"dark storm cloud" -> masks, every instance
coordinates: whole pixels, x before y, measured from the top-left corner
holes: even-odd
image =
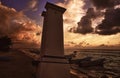
[[[78,22],[78,26],[76,30],[76,31],[73,32],[85,34],[90,33],[94,30],[93,29],[91,26],[92,22],[91,23],[91,18],[87,17],[89,16],[86,16],[82,17],[82,18],[80,22]]]
[[[97,26],[96,29],[96,33],[103,35],[108,35],[115,34],[120,32],[120,8],[116,8],[118,9],[111,9],[107,10],[105,14],[105,18],[102,22],[102,23]]]
[[[93,30],[92,26],[91,28],[92,23],[91,19],[92,19],[93,16],[94,18],[94,13],[93,8],[89,8],[86,14],[86,15],[81,18],[80,22],[78,22],[78,25],[76,29],[72,28],[69,30],[71,32],[84,34],[91,33]]]
[[[120,0],[91,0],[96,8],[100,10],[101,9],[106,9],[104,20],[102,20],[102,23],[97,26],[95,30],[96,30],[95,33],[102,35],[109,35],[116,34],[120,32],[120,8],[115,9],[113,8],[117,5],[120,5]]]
[[[84,10],[85,8],[85,11],[88,7],[87,13],[86,11],[86,15],[81,18],[80,22],[78,22],[78,26],[76,27],[71,28],[70,27],[69,32],[79,33],[82,34],[93,33],[103,35],[109,35],[116,34],[120,32],[120,9],[119,7],[115,8],[116,6],[120,5],[120,0],[84,0],[83,2],[85,3],[83,7]],[[94,23],[93,20],[99,20],[96,18],[102,17],[104,16],[104,19],[103,20],[101,19],[102,22],[95,27],[95,28],[96,29],[92,28],[92,23]],[[92,3],[95,6],[91,6]],[[88,8],[90,7],[94,7],[94,10],[93,8]],[[105,11],[102,10],[105,9]]]
[[[92,1],[94,6],[95,6],[99,9],[108,8],[109,7],[113,7],[115,5],[114,2],[116,0],[112,1],[114,0],[90,0]]]
[[[78,24],[77,28],[74,27],[69,30],[71,32],[78,33],[85,34],[93,32],[92,23],[92,19],[94,19],[104,14],[97,12],[95,12],[93,8],[89,8],[87,12],[86,11],[86,15],[81,18],[80,22],[78,22]]]
[[[115,6],[115,5],[119,5],[120,4],[120,0],[91,0],[94,6],[98,9],[111,8]]]

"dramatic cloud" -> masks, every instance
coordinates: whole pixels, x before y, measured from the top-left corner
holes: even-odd
[[[102,21],[103,22],[96,27],[96,32],[99,34],[104,35],[108,35],[115,34],[120,32],[120,8],[116,8],[118,9],[108,9],[105,14],[105,19]]]
[[[95,6],[99,9],[108,8],[109,7],[113,7],[114,5],[114,4],[113,0],[90,0],[93,2],[94,6]],[[115,1],[116,0],[114,0],[114,1]]]
[[[71,22],[72,24],[71,25],[68,29],[69,32],[71,32],[83,34],[93,33],[94,31],[93,27],[96,27],[92,25],[97,25],[92,23],[95,22],[93,21],[99,17],[103,17],[104,12],[96,10],[95,8],[90,8],[93,7],[90,1],[89,0],[79,1],[76,0],[68,2],[68,6],[71,2],[72,4],[71,5],[73,6],[67,7],[71,9],[70,10],[74,10],[72,15],[71,12],[67,13],[66,13],[64,17],[66,17],[70,19],[65,19],[65,23],[67,23],[67,25],[70,25]],[[95,21],[97,24],[101,22],[98,20],[100,20],[99,18],[97,21]],[[79,5],[78,8],[76,5]],[[68,12],[69,10],[69,9],[67,10]],[[72,16],[68,16],[69,15],[70,15]],[[71,17],[71,19],[69,18]],[[80,23],[79,21],[80,19]],[[75,7],[74,5],[75,4]]]
[[[104,35],[108,35],[115,34],[120,32],[119,23],[120,18],[119,15],[120,14],[119,11],[120,6],[119,8],[120,1],[118,0],[84,0],[83,3],[84,5],[82,7],[84,11],[82,12],[86,12],[86,15],[82,16],[80,20],[80,22],[78,22],[78,26],[74,26],[69,29],[68,31],[70,32],[83,34],[94,33]],[[91,5],[93,4],[94,6]]]
[[[97,33],[101,35],[110,35],[115,34],[120,32],[120,20],[119,22],[120,18],[120,9],[119,4],[120,6],[120,0],[92,0],[92,1],[94,5],[97,9],[106,9],[104,17],[104,20],[102,20],[101,24],[98,24],[95,29],[95,33]]]
[[[79,33],[86,34],[87,33],[91,33],[93,30],[92,26],[91,28],[92,22],[91,21],[92,17],[95,17],[94,13],[93,8],[89,8],[86,15],[81,18],[80,22],[78,22],[78,27],[76,28],[72,28],[69,30],[70,32]]]
[[[92,21],[97,18],[103,16],[103,12],[93,10],[95,9],[93,8],[89,8],[86,13],[86,15],[81,18],[80,22],[78,22],[78,26],[76,28],[74,27],[69,30],[71,32],[85,34],[94,32],[94,30],[92,26]]]
[[[99,30],[100,30],[98,26],[104,22],[102,21],[106,19],[106,14],[108,9],[112,9],[114,10],[118,8],[120,8],[119,2],[120,0],[112,0],[110,1],[115,1],[114,4],[114,6],[107,7],[107,6],[103,8],[104,7],[99,8],[95,6],[91,0],[67,0],[63,3],[56,3],[59,5],[66,8],[67,9],[65,13],[64,14],[64,18],[63,16],[64,22],[64,37],[65,45],[68,47],[74,47],[76,44],[80,48],[81,45],[80,45],[82,42],[83,44],[83,46],[90,46],[88,47],[98,46],[102,44],[108,45],[111,46],[109,45],[113,46],[111,45],[117,45],[120,41],[120,33],[116,34],[106,35],[100,35]],[[109,16],[115,16],[113,15],[115,14],[111,15]],[[75,44],[72,44],[73,42]],[[83,41],[84,42],[86,43],[83,43]],[[72,43],[70,43],[71,41]],[[118,26],[117,27],[118,29]],[[113,28],[114,30],[114,27]],[[109,41],[109,44],[108,43]]]
[[[21,41],[25,41],[29,43],[39,44],[40,43],[40,33],[39,35],[37,34],[42,32],[41,31],[41,27],[37,25],[28,18],[21,12],[17,12],[15,9],[11,8],[9,8],[0,4],[0,18],[1,16],[0,21],[0,37],[5,36],[10,36],[8,37],[12,38],[13,42],[20,40]]]
[[[98,8],[96,9],[102,9],[115,7],[113,6],[118,5],[120,4],[120,0],[90,0],[92,1],[94,6]]]

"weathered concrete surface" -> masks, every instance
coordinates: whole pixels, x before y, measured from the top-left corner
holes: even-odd
[[[64,13],[66,9],[63,8],[52,4],[51,3],[47,3],[45,7],[46,9],[46,13],[45,10],[42,14],[43,17],[44,15],[44,23],[43,28],[42,39],[41,48],[41,52],[40,54],[42,58],[40,58],[40,61],[44,61],[59,62],[67,62],[67,60],[65,59],[61,59],[55,58],[49,59],[51,58],[46,59],[43,57],[44,55],[57,56],[64,56],[64,47],[63,30],[63,13]],[[70,78],[70,69],[69,64],[52,63],[49,63],[41,62],[38,67],[38,69],[37,78]]]

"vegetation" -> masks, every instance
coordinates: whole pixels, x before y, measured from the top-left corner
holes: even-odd
[[[9,51],[10,49],[11,44],[12,46],[12,42],[11,38],[7,37],[9,36],[3,36],[5,37],[0,37],[0,51]]]

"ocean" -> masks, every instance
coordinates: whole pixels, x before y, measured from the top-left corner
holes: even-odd
[[[99,78],[104,75],[105,75],[109,78],[120,78],[120,49],[81,49],[77,50],[77,53],[76,58],[73,59],[78,59],[82,58],[80,59],[87,57],[93,57],[92,60],[94,60],[104,58],[106,59],[104,63],[104,66],[102,67],[96,67],[98,66],[94,67],[96,66],[89,68],[91,67],[85,68],[87,67],[76,67],[76,71],[73,72],[76,72],[76,76],[77,75],[81,78]],[[82,77],[80,76],[81,74],[86,75],[87,75],[86,77]],[[73,52],[69,50],[69,53]]]

